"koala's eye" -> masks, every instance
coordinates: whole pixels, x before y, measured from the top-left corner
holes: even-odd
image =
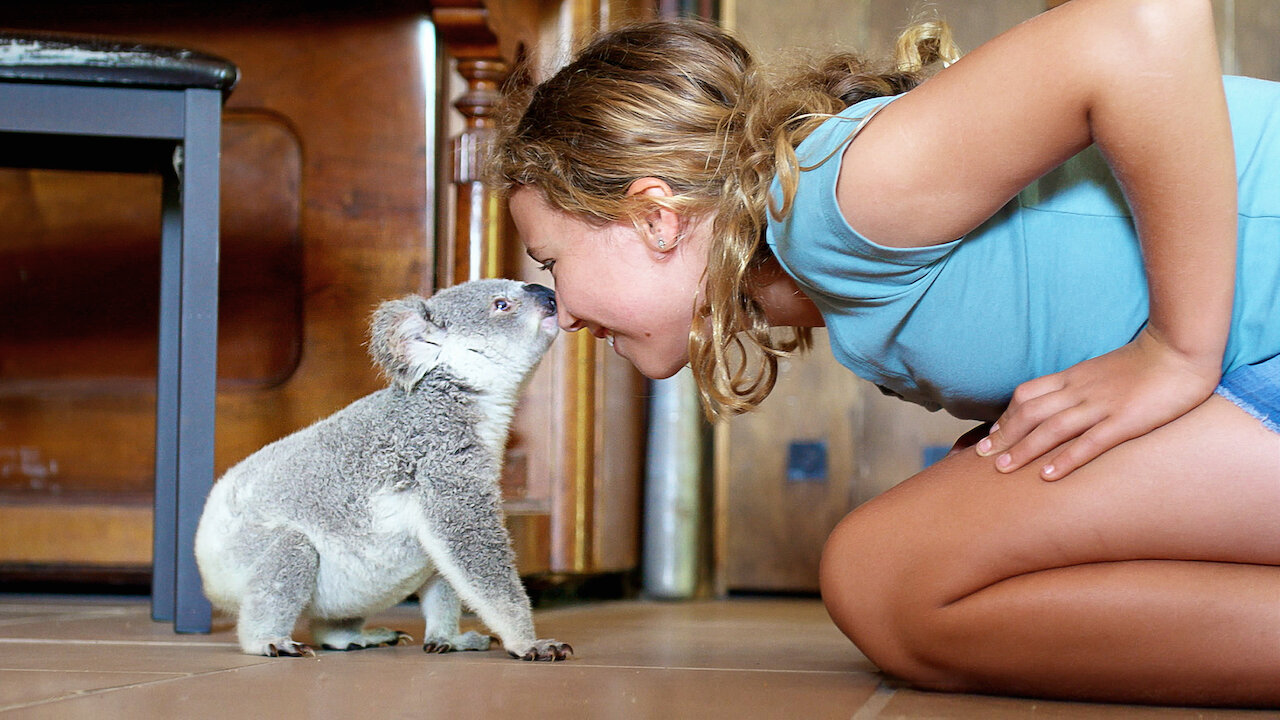
[[[500,312],[508,312],[511,308],[511,304],[506,298],[499,298],[494,300],[493,305],[494,309]]]

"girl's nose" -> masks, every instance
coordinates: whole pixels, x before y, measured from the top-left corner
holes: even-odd
[[[568,312],[563,303],[559,303],[557,311],[557,321],[560,328],[567,332],[575,332],[585,327],[585,323],[578,319]]]

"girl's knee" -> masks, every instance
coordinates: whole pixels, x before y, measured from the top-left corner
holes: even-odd
[[[882,671],[916,685],[938,689],[950,689],[957,685],[942,668],[940,652],[945,642],[930,628],[938,628],[943,604],[935,588],[921,587],[912,571],[920,554],[930,552],[909,535],[904,535],[894,516],[901,510],[890,498],[880,498],[865,505],[849,515],[833,530],[825,546],[820,567],[820,586],[824,604],[837,627]]]

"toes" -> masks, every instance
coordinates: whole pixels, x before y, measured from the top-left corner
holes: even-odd
[[[414,643],[414,638],[407,633],[400,631],[395,631],[396,635],[393,639],[383,644],[394,646],[408,645]]]
[[[315,650],[309,646],[304,644],[290,642],[278,644],[273,643],[268,645],[266,655],[273,657],[316,657]]]
[[[573,654],[573,649],[569,644],[552,641],[544,641],[536,644],[523,655],[509,652],[510,656],[529,661],[556,662],[565,660]]]

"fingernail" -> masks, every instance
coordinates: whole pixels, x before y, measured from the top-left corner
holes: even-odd
[[[999,456],[996,461],[997,467],[1002,470],[1009,468],[1012,463],[1012,459],[1008,452]]]
[[[989,431],[989,435],[994,433],[998,431],[1000,427],[998,423],[998,422],[992,424],[992,426]]]
[[[1056,469],[1053,465],[1047,465],[1042,468],[1042,477],[1047,480],[1051,480],[1055,479]]]
[[[992,442],[990,438],[984,438],[977,443],[976,448],[979,455],[984,457],[989,454],[992,448]]]

